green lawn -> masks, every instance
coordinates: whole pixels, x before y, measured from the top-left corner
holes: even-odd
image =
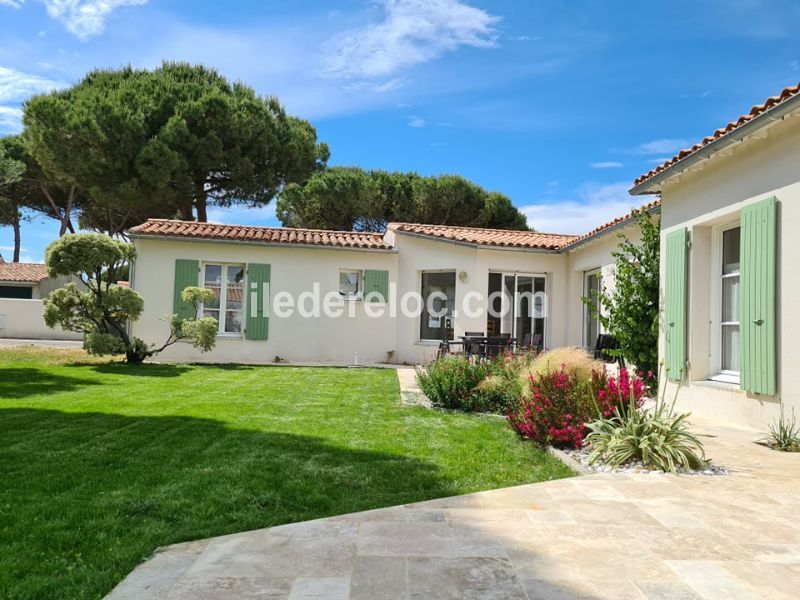
[[[216,535],[421,500],[568,476],[570,471],[543,452],[519,441],[501,418],[445,413],[400,405],[396,375],[392,370],[227,366],[91,363],[78,351],[44,351],[0,349],[0,598],[94,598],[102,596],[159,546]]]

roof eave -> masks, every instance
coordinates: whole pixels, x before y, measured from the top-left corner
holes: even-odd
[[[176,241],[191,242],[214,243],[236,244],[288,248],[310,248],[344,251],[362,251],[392,253],[397,253],[396,249],[392,248],[377,248],[361,246],[339,246],[319,244],[310,244],[283,242],[269,242],[246,240],[235,240],[181,236],[162,235],[142,233],[132,233],[128,232],[129,239],[150,239],[162,241]]]
[[[713,141],[667,168],[628,190],[631,195],[646,195],[660,193],[662,184],[671,178],[687,170],[726,148],[739,143],[752,134],[784,118],[794,111],[800,109],[800,95],[796,95],[777,105]]]
[[[415,238],[438,242],[447,243],[459,246],[477,249],[486,249],[524,252],[557,253],[561,248],[528,247],[522,246],[481,244],[467,241],[451,239],[428,234],[399,230],[393,230],[395,234],[404,235]]]
[[[633,225],[635,221],[635,217],[630,217],[602,230],[583,238],[569,244],[560,249],[558,252],[567,253],[601,237],[629,226]],[[650,216],[661,212],[661,205],[659,204],[645,210]]]

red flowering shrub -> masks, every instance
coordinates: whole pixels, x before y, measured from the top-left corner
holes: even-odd
[[[593,421],[601,415],[611,414],[616,406],[625,411],[632,398],[637,409],[643,404],[647,381],[638,375],[631,375],[623,369],[618,376],[610,376],[603,370],[595,370],[588,379],[577,370],[563,367],[559,370],[548,371],[529,378],[530,394],[518,400],[518,406],[507,415],[510,425],[523,437],[544,445],[580,448],[587,432],[586,423]]]
[[[592,373],[592,384],[593,396],[597,402],[597,408],[603,417],[611,417],[616,406],[623,413],[629,409],[632,398],[636,408],[639,409],[643,405],[647,389],[648,383],[653,377],[652,373],[648,373],[647,377],[643,377],[643,373],[632,375],[626,369],[622,369],[617,377],[608,375],[604,371],[600,372],[596,371]]]

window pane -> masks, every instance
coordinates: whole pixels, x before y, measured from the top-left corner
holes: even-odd
[[[209,317],[213,318],[218,321],[219,321],[219,310],[214,310],[204,309],[203,312],[203,317]]]
[[[740,228],[737,227],[723,232],[723,274],[737,273],[740,269],[739,265],[740,261]]]
[[[221,285],[221,277],[222,269],[221,265],[205,265],[205,284],[207,288],[211,285]]]
[[[454,271],[447,273],[422,273],[422,288],[421,292],[423,304],[420,322],[420,339],[433,340],[443,340],[442,328],[446,317],[451,317],[455,301],[455,285],[456,275]],[[435,292],[436,296],[432,303],[432,311],[429,315],[428,308],[428,299]],[[454,339],[452,330],[447,332],[448,339]]]
[[[339,294],[346,297],[357,295],[359,288],[360,272],[340,272],[339,279]]]
[[[241,318],[241,311],[232,311],[228,310],[230,311],[226,311],[225,332],[230,333],[239,333],[242,331]]]
[[[740,370],[739,361],[739,325],[722,325],[722,357],[721,366],[722,370],[734,371],[738,372]]]
[[[241,310],[242,306],[244,288],[243,290],[243,285],[230,283],[227,285],[226,296],[226,309],[231,310]]]
[[[736,276],[722,278],[722,322],[739,322],[739,277]]]
[[[221,288],[217,285],[212,285],[206,284],[205,287],[210,290],[214,293],[214,299],[210,301],[204,303],[203,307],[209,309],[220,309]]]
[[[244,280],[244,266],[227,266],[227,281],[230,283],[243,284]]]

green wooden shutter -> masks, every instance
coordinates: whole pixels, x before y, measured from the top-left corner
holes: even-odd
[[[687,374],[686,340],[687,334],[688,246],[688,231],[685,227],[666,235],[666,259],[664,289],[665,311],[664,327],[665,331],[665,365],[667,376],[670,380],[681,381]]]
[[[174,289],[174,297],[173,312],[183,319],[192,319],[196,317],[195,309],[192,304],[184,302],[181,298],[181,294],[186,287],[198,286],[199,266],[199,261],[195,260],[181,259],[176,259],[175,264]]]
[[[364,273],[364,298],[372,302],[388,302],[389,296],[389,275],[388,271],[378,270],[366,270]],[[370,293],[376,293],[380,295],[380,298],[375,296],[369,297]]]
[[[776,243],[777,199],[770,198],[741,209],[740,305],[740,336],[741,388],[749,392],[771,395],[776,394]]]
[[[245,324],[245,338],[251,340],[267,340],[269,331],[269,286],[272,267],[268,264],[247,264],[247,300],[245,304],[246,315]]]

